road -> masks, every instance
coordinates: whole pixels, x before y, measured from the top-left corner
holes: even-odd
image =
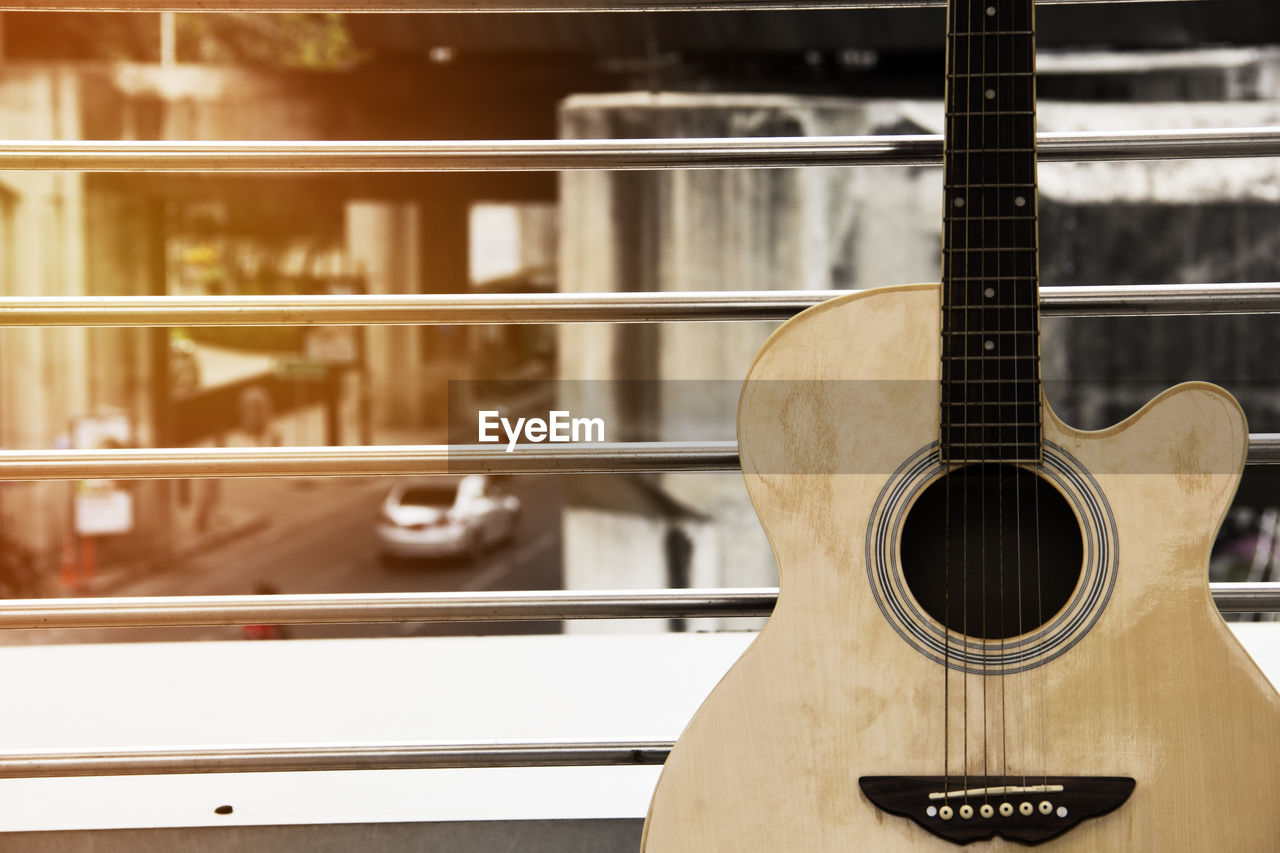
[[[279,593],[327,593],[557,589],[562,588],[560,532],[561,488],[556,476],[512,477],[509,488],[522,500],[522,510],[516,536],[511,545],[489,553],[476,563],[460,560],[423,562],[388,568],[378,564],[373,530],[380,504],[390,485],[390,479],[291,481],[286,489],[274,488],[293,509],[251,534],[212,551],[191,557],[173,569],[119,586],[110,592],[117,596],[156,595],[250,594],[259,583],[270,583]],[[122,629],[64,629],[6,632],[3,642],[16,644],[242,639],[241,627]],[[298,638],[559,632],[558,622],[486,623],[289,626],[289,636]]]

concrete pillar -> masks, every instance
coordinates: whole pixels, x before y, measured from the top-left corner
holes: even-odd
[[[357,272],[365,276],[370,293],[421,293],[419,246],[420,227],[418,210],[415,204],[371,201],[352,201],[346,206],[346,235],[347,251]],[[421,360],[419,328],[414,326],[370,326],[366,331],[366,351],[374,429],[405,429],[418,425],[423,417],[423,398],[420,387]]]
[[[79,173],[9,172],[0,185],[2,223],[0,227],[0,291],[7,295],[84,295],[87,277],[83,233],[84,176]],[[72,416],[85,410],[88,400],[86,329],[77,328],[0,329],[0,446],[17,449],[52,447],[66,434]],[[77,76],[69,70],[40,67],[15,69],[0,80],[0,123],[9,138],[75,139],[79,137],[80,93]],[[9,513],[15,525],[11,533],[50,563],[68,527],[69,486],[59,482],[9,484],[0,488],[0,510]]]

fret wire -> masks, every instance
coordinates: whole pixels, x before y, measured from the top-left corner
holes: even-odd
[[[1011,72],[949,72],[946,76],[950,78],[1007,77],[1034,77],[1036,72],[1009,71]]]
[[[950,253],[969,252],[1002,253],[1025,252],[1037,252],[1036,247],[1028,246],[1024,247],[952,247],[944,248],[944,252]]]
[[[945,114],[950,117],[971,117],[975,116],[988,117],[1011,116],[1033,116],[1037,113],[1033,110],[950,110]],[[999,152],[1018,151],[1030,151],[1034,149],[1011,149],[1000,147],[993,148],[985,147],[983,151]]]
[[[965,379],[952,379],[947,381],[958,385],[963,384],[991,384],[1000,383],[1008,386],[1027,385],[1031,384],[1040,385],[1040,379],[1014,379],[988,378],[976,377]],[[950,361],[955,362],[954,358]]]
[[[984,155],[1020,154],[1033,155],[1037,149],[1031,148],[996,147],[978,148],[971,148],[952,146],[946,152],[948,157],[953,156],[979,154]],[[1030,182],[1018,184],[981,184],[981,186],[1034,186]]]
[[[951,407],[973,407],[996,406],[1004,407],[1019,406],[1035,406],[1039,405],[1038,401],[1027,400],[983,401],[944,400],[941,405]]]
[[[983,183],[979,184],[959,183],[945,184],[944,189],[954,189],[963,188],[967,189],[982,188],[1021,188],[1034,189],[1035,183]],[[985,149],[983,153],[995,153],[989,149]]]
[[[949,358],[953,361],[961,359],[984,362],[989,361],[1002,361],[1025,360],[1036,358],[1030,354],[1012,354],[1008,355],[992,353],[981,353],[976,355],[954,354],[944,354],[944,359]],[[957,379],[956,381],[969,381],[962,379]]]
[[[967,335],[998,336],[1015,335],[1039,335],[1038,330],[1028,329],[1020,330],[943,330],[942,334],[954,336]]]
[[[1034,214],[1020,215],[1019,214],[987,216],[988,215],[972,216],[959,216],[947,213],[946,219],[953,222],[962,221],[1038,221],[1038,216]]]
[[[993,30],[991,31],[974,31],[966,32],[952,31],[948,33],[949,36],[956,37],[993,36],[1030,36],[1035,34],[1030,30]]]
[[[973,429],[997,427],[1023,428],[1040,426],[1040,421],[1032,421],[1018,421],[1012,422],[990,421],[980,421],[982,422],[969,421],[948,425],[948,429]]]
[[[1016,284],[1019,282],[1034,283],[1037,277],[1030,275],[980,275],[976,276],[968,275],[964,276],[952,275],[947,277],[949,281],[987,281],[1004,282]]]
[[[1027,438],[1009,442],[974,442],[956,441],[956,439],[951,439],[950,443],[952,447],[1009,447],[1014,448],[1025,447],[1029,447],[1039,443],[1039,439],[1033,439]]]

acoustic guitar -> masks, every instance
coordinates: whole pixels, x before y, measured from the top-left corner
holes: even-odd
[[[1033,0],[950,0],[948,13],[943,284],[884,288],[826,302],[783,324],[758,353],[739,400],[738,433],[746,485],[776,554],[782,589],[769,623],[696,713],[664,766],[645,827],[644,852],[852,851],[925,853],[977,842],[975,849],[1161,853],[1280,852],[1280,698],[1222,621],[1208,592],[1206,564],[1214,537],[1236,488],[1249,440],[1244,415],[1230,394],[1204,382],[1174,386],[1117,426],[1091,433],[1060,422],[1043,397],[1039,370]]]

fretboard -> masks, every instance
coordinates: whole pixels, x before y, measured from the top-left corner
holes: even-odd
[[[941,446],[943,462],[1039,461],[1041,439],[1037,257],[1033,0],[950,0],[948,10],[944,234]]]

